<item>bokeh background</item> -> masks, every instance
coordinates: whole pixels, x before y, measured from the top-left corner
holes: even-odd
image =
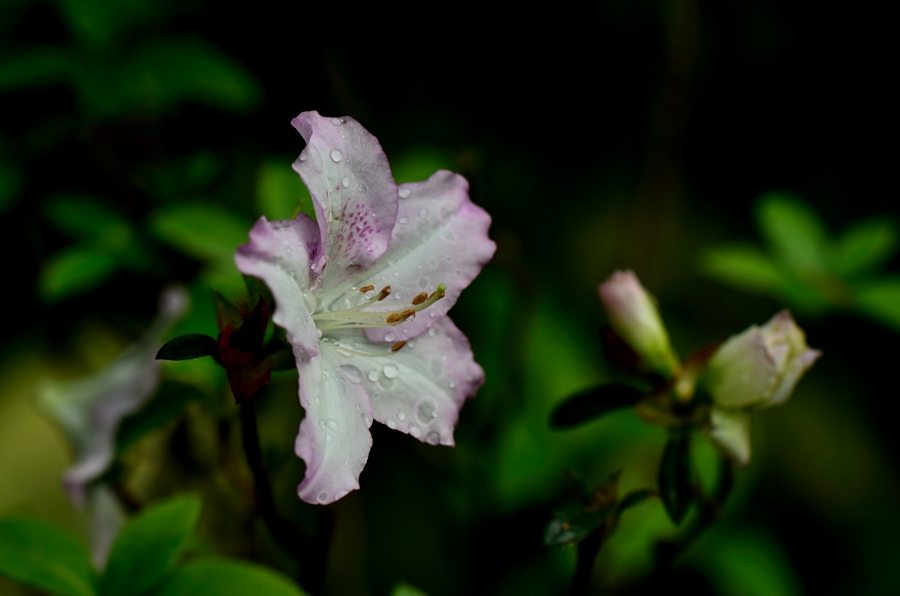
[[[87,523],[66,501],[58,478],[72,458],[64,436],[35,403],[42,383],[94,373],[139,336],[154,316],[160,291],[175,282],[190,288],[193,308],[175,332],[216,333],[209,288],[237,297],[242,287],[230,258],[259,214],[287,218],[309,198],[289,166],[303,145],[289,120],[304,109],[355,117],[381,140],[399,181],[420,180],[444,166],[470,179],[473,199],[491,213],[498,254],[452,311],[487,373],[487,383],[462,411],[455,450],[431,447],[379,426],[360,490],[336,504],[326,583],[330,593],[386,594],[403,581],[432,594],[560,592],[574,570],[574,550],[544,547],[543,529],[570,489],[569,473],[595,484],[620,467],[626,488],[652,485],[666,434],[625,411],[569,432],[547,426],[552,407],[572,392],[614,377],[600,350],[601,313],[595,287],[616,268],[633,268],[658,299],[675,344],[684,356],[788,306],[823,356],[786,406],[760,413],[754,420],[754,462],[742,473],[722,522],[684,554],[665,585],[717,594],[900,593],[900,511],[894,407],[900,318],[900,261],[895,253],[897,100],[892,20],[873,12],[782,2],[610,1],[576,9],[562,4],[500,14],[450,4],[399,14],[343,5],[290,7],[268,0],[228,7],[209,1],[6,0],[0,7],[0,236],[4,285],[0,378],[0,514],[26,514],[52,523],[85,540]],[[187,489],[206,495],[202,547],[259,560],[292,574],[297,565],[280,554],[254,518],[218,452],[234,447],[235,419],[224,377],[210,362],[198,361],[164,367],[165,375],[195,387],[202,396],[123,454],[130,490],[146,501]],[[651,590],[654,544],[674,530],[655,500],[629,513],[597,562],[598,583],[627,591]],[[300,521],[311,515],[293,493],[302,470],[291,450],[297,423],[296,378],[282,373],[260,400],[264,449],[281,507]]]

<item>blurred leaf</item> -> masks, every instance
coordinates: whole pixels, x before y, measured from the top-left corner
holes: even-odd
[[[110,277],[117,267],[116,258],[106,250],[88,246],[75,246],[63,250],[49,259],[41,272],[40,283],[40,293],[44,299],[52,301],[61,299],[71,295],[88,291],[94,288]]]
[[[113,3],[106,0],[57,0],[63,16],[72,33],[85,43],[96,46],[106,45],[129,31],[134,25],[145,23],[164,6],[163,2],[144,0],[117,0]]]
[[[261,100],[262,92],[255,80],[239,65],[213,45],[199,38],[174,40],[170,39],[155,40],[140,47],[127,66],[124,76],[135,103],[152,108],[164,110],[186,101],[191,101],[228,110],[248,110]]]
[[[74,64],[74,58],[63,49],[48,47],[16,52],[6,54],[0,61],[0,92],[62,82],[66,80]]]
[[[900,277],[888,277],[875,281],[860,285],[857,289],[855,305],[856,309],[870,316],[876,320],[896,330],[900,330]]]
[[[874,219],[854,224],[844,233],[836,247],[833,259],[833,267],[836,273],[843,275],[849,275],[863,273],[876,269],[890,259],[897,247],[897,234],[896,229],[892,222],[885,219]]]
[[[172,338],[161,347],[156,355],[156,360],[171,360],[176,361],[193,359],[208,356],[218,356],[218,342],[213,338],[204,334],[187,334]]]
[[[201,501],[195,497],[178,497],[153,506],[143,511],[123,528],[113,545],[105,572],[101,580],[101,593],[110,596],[128,594],[136,596],[146,593],[157,585],[171,569],[186,545],[195,528],[201,509]],[[208,585],[206,592],[217,593],[215,589]]]
[[[627,495],[619,502],[616,513],[617,516],[620,516],[626,511],[643,503],[647,500],[658,496],[657,490],[649,489],[640,489],[632,492]]]
[[[425,592],[411,585],[404,582],[396,585],[391,593],[391,596],[428,596]]]
[[[151,230],[157,238],[196,258],[207,260],[231,260],[237,246],[247,241],[249,227],[237,216],[214,204],[202,203],[197,202],[173,206],[157,212],[150,222]]]
[[[757,214],[760,228],[769,244],[785,263],[799,272],[824,269],[823,259],[827,252],[827,233],[819,215],[805,203],[794,197],[783,194],[770,194],[762,197],[759,202]]]
[[[692,471],[690,457],[690,433],[683,429],[676,429],[671,432],[663,453],[658,479],[660,496],[670,517],[675,524],[680,524],[692,503],[694,495],[692,483]]]
[[[557,428],[568,428],[580,425],[617,410],[635,405],[645,396],[643,392],[631,386],[619,383],[611,383],[598,386],[578,393],[568,398],[555,408],[551,417],[551,425]]]
[[[453,169],[454,161],[450,155],[436,148],[418,148],[418,149],[402,153],[391,160],[391,166],[392,172],[398,184],[413,182],[424,181],[437,171],[441,169]]]
[[[579,542],[598,529],[602,520],[609,511],[604,511],[602,515],[585,508],[583,504],[577,503],[556,511],[544,534],[544,544],[548,546],[560,546]]]
[[[4,161],[0,157],[0,214],[10,207],[19,197],[24,182],[21,172],[9,163]]]
[[[257,203],[260,211],[270,219],[275,220],[293,219],[298,213],[304,213],[314,218],[314,208],[308,191],[299,177],[290,166],[290,160],[268,160],[261,165],[257,181]]]
[[[777,290],[784,283],[782,274],[768,256],[756,247],[748,245],[718,246],[709,250],[704,254],[701,263],[702,270],[709,276],[726,284],[745,290],[766,293],[771,293]]]
[[[63,532],[42,522],[23,519],[0,519],[0,574],[22,583],[53,594],[79,596],[95,594],[95,577],[86,550]]]
[[[123,419],[116,433],[116,446],[119,453],[124,451],[144,436],[179,416],[191,400],[203,398],[201,394],[194,388],[188,385],[170,382],[164,382],[155,396],[137,412]]]
[[[268,596],[303,596],[303,592],[287,578],[262,566],[241,561],[215,558],[205,558],[190,562],[179,569],[166,581],[156,593],[160,596],[195,596],[199,594],[213,594],[217,596],[245,596],[249,594],[256,594]]]
[[[729,528],[727,532],[714,529],[715,534],[691,555],[690,561],[705,572],[717,594],[728,596],[792,596],[804,593],[802,580],[791,567],[790,558],[778,541],[758,531],[743,529]]]
[[[84,239],[97,240],[110,247],[123,246],[129,243],[133,234],[131,225],[126,217],[99,199],[87,196],[56,196],[48,200],[45,206],[45,213],[49,220],[60,229],[76,237]]]

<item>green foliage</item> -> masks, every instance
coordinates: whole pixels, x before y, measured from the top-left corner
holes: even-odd
[[[898,233],[895,224],[886,218],[873,218],[854,223],[835,238],[830,237],[820,217],[811,207],[796,197],[780,194],[769,194],[760,198],[757,207],[757,223],[766,243],[767,251],[751,245],[736,244],[719,246],[706,251],[701,258],[701,269],[710,277],[742,290],[772,296],[799,311],[813,313],[842,309],[865,315],[896,330],[900,330],[900,320],[891,278],[884,278],[881,270],[895,254],[898,246]]]
[[[107,250],[89,246],[75,246],[63,250],[47,261],[41,273],[39,285],[41,296],[48,301],[54,301],[93,289],[111,276],[117,268],[116,257]]]
[[[119,249],[127,246],[134,236],[130,221],[107,203],[95,197],[87,196],[56,196],[48,200],[44,207],[47,218],[58,228],[77,238],[90,241],[95,245],[113,249]]]
[[[122,529],[111,550],[106,570],[101,580],[101,593],[111,596],[128,593],[137,596],[148,593],[155,586],[171,571],[193,532],[200,513],[201,503],[196,497],[183,497],[170,500],[144,510]]]
[[[171,360],[176,361],[193,359],[208,356],[218,356],[218,342],[213,338],[204,334],[187,334],[172,338],[161,347],[156,356],[157,360]]]
[[[271,159],[262,164],[258,173],[256,191],[258,209],[271,220],[281,220],[294,218],[298,213],[304,213],[314,218],[314,210],[308,190],[299,177],[290,167],[290,159],[279,160]]]
[[[189,562],[171,575],[156,593],[160,596],[194,596],[198,594],[215,594],[219,596],[244,596],[250,594],[264,594],[268,596],[302,596],[303,592],[286,578],[264,567],[246,562],[213,558],[205,558]]]
[[[167,207],[156,212],[150,222],[151,232],[161,241],[197,259],[209,261],[230,261],[237,246],[247,241],[247,226],[241,218],[212,203],[194,202]]]
[[[51,594],[66,596],[86,596],[95,594],[95,577],[85,549],[60,530],[41,522],[23,519],[0,519],[0,574]]]
[[[671,432],[663,453],[658,476],[659,492],[667,512],[674,523],[679,524],[684,518],[694,500],[693,476],[690,453],[690,433],[681,429],[676,429]]]
[[[631,386],[619,383],[610,383],[587,389],[569,397],[555,408],[551,417],[551,424],[557,428],[567,428],[580,425],[617,410],[635,405],[645,396],[643,392]]]
[[[63,48],[47,47],[21,51],[11,55],[4,56],[0,63],[0,92],[43,85],[62,83],[67,80],[74,65],[70,56]]]
[[[179,416],[190,401],[202,399],[203,394],[192,386],[173,382],[163,382],[156,395],[139,410],[133,414],[123,419],[117,431],[115,441],[117,450],[120,454],[144,436]]]
[[[14,168],[12,164],[6,161],[0,155],[0,215],[5,211],[19,198],[23,183],[23,177],[20,171]]]

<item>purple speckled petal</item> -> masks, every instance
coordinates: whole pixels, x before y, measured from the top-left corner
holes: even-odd
[[[373,441],[369,430],[372,420],[368,394],[360,384],[346,382],[341,370],[340,360],[331,346],[325,341],[320,355],[308,361],[298,361],[300,402],[306,413],[300,425],[295,446],[296,453],[307,464],[305,475],[298,487],[298,495],[304,501],[315,504],[328,504],[359,488],[359,477],[365,465]]]
[[[370,344],[360,331],[345,331],[331,344],[341,364],[340,371],[349,386],[363,387],[370,397],[372,412],[375,419],[393,429],[408,433],[422,441],[432,444],[453,445],[453,431],[460,410],[466,398],[474,394],[484,379],[483,371],[475,361],[467,339],[448,317],[443,316],[433,322],[428,331],[410,341],[398,351],[379,357],[367,357],[359,353],[382,351],[386,353],[386,347]]]
[[[259,278],[267,284],[276,301],[273,322],[286,330],[288,339],[298,359],[308,359],[318,354],[317,332],[310,313],[314,305],[308,302],[314,300],[309,291],[310,283],[310,264],[319,258],[320,252],[318,230],[315,223],[305,215],[300,215],[296,219],[270,222],[264,217],[260,218],[250,232],[250,242],[238,248],[235,259],[237,267],[244,274]]]
[[[401,185],[399,213],[389,249],[377,263],[353,280],[356,285],[372,284],[377,288],[389,285],[393,290],[389,298],[373,306],[372,310],[394,310],[409,304],[412,298],[421,292],[431,293],[440,283],[446,286],[446,296],[413,318],[395,327],[369,329],[367,333],[372,340],[390,342],[415,337],[448,312],[464,288],[468,286],[494,254],[496,246],[488,237],[489,215],[469,199],[467,182],[463,177],[448,171],[439,171],[424,182]]]
[[[325,246],[326,262],[316,264],[317,269],[325,265],[324,279],[318,284],[327,289],[336,287],[359,270],[376,261],[387,249],[397,213],[398,193],[387,159],[377,139],[350,117],[326,118],[315,112],[303,112],[291,122],[308,143],[293,165],[307,186],[313,199],[318,223]]]

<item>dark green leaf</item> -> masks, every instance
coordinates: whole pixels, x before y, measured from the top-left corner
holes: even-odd
[[[87,196],[55,196],[45,204],[45,212],[49,220],[60,229],[76,237],[102,243],[104,247],[118,247],[127,245],[133,236],[132,228],[127,218],[99,199]]]
[[[299,177],[290,166],[292,159],[283,159],[266,161],[261,165],[257,181],[257,204],[261,213],[265,214],[270,219],[275,220],[292,219],[299,213],[304,213],[313,217],[314,210],[308,190]]]
[[[172,568],[194,530],[201,508],[201,501],[194,497],[179,497],[151,507],[142,512],[122,529],[111,551],[105,573],[101,579],[101,593],[108,596],[127,594],[137,596],[147,593],[157,585]],[[206,593],[216,593],[216,589],[209,589]]]
[[[75,246],[59,252],[48,261],[41,272],[40,285],[40,294],[48,301],[58,300],[74,294],[86,292],[99,285],[111,276],[118,266],[115,256],[109,252],[99,248],[88,246]]]
[[[589,509],[584,505],[579,503],[557,510],[547,527],[544,536],[544,543],[548,546],[559,546],[576,543],[584,539],[598,528],[601,522],[610,511],[597,512]]]
[[[0,61],[0,92],[8,90],[26,88],[41,85],[58,83],[65,81],[73,65],[73,57],[62,49],[54,48],[37,48],[30,50],[6,53]]]
[[[3,161],[0,156],[0,215],[19,198],[21,190],[24,184],[23,180],[23,176],[20,170],[14,167],[10,163]]]
[[[844,234],[835,248],[833,260],[833,268],[836,273],[844,275],[862,274],[876,269],[890,259],[897,247],[897,232],[893,223],[885,219],[874,219],[853,224]]]
[[[770,245],[785,263],[798,272],[825,269],[823,259],[827,256],[827,234],[823,224],[816,212],[798,198],[783,194],[770,194],[760,198],[757,215],[761,230]]]
[[[249,226],[239,217],[214,204],[204,203],[188,203],[167,208],[158,212],[151,221],[151,230],[157,238],[197,258],[207,260],[231,260],[237,246],[246,242],[248,238]]]
[[[95,576],[85,549],[60,530],[41,522],[23,519],[0,519],[0,574],[48,593],[69,596],[86,596],[95,594]]]
[[[57,0],[62,15],[71,32],[80,40],[88,44],[98,46],[106,45],[114,41],[139,24],[146,24],[166,3],[141,0],[119,0],[112,2],[105,0]]]
[[[621,516],[625,511],[641,504],[647,500],[658,496],[657,491],[652,489],[640,489],[632,492],[625,496],[618,504],[616,512],[617,517]]]
[[[857,290],[855,308],[861,312],[886,325],[900,331],[900,277],[888,277],[861,285]]]
[[[643,392],[631,386],[619,383],[611,383],[592,388],[578,393],[568,398],[555,408],[551,417],[551,425],[557,428],[570,428],[592,420],[616,410],[632,406],[637,403],[645,396]]]
[[[303,592],[287,578],[264,567],[241,561],[216,558],[206,558],[193,561],[185,565],[172,574],[156,593],[159,596],[195,596],[199,594],[213,594],[217,596],[242,596],[258,594],[268,596],[303,596]]]
[[[196,37],[196,39],[166,39],[150,42],[138,49],[124,74],[135,101],[140,105],[159,110],[169,109],[186,101],[190,101],[229,110],[244,110],[252,108],[263,96],[257,83],[247,72],[215,46]]]
[[[671,519],[677,525],[682,521],[694,499],[694,494],[692,478],[692,468],[690,458],[690,433],[682,429],[676,429],[671,432],[663,453],[658,479],[660,496]]]
[[[701,267],[705,274],[714,279],[737,288],[753,292],[770,293],[775,291],[784,284],[783,275],[769,257],[756,247],[740,245],[718,247],[708,250],[703,256]]]
[[[164,344],[156,354],[156,360],[171,360],[175,361],[188,360],[208,356],[218,356],[218,342],[213,338],[204,334],[186,334],[171,339]]]

